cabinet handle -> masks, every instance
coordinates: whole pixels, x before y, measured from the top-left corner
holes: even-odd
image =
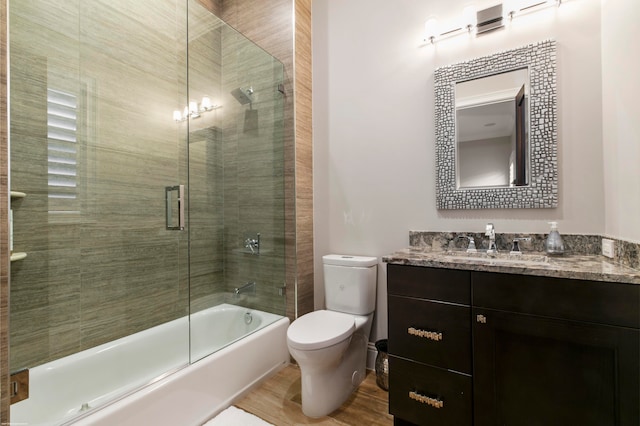
[[[434,398],[423,395],[414,391],[409,391],[409,398],[424,404],[426,404],[435,408],[443,408],[444,404],[442,400],[438,398]]]
[[[413,327],[409,327],[407,331],[409,335],[411,335],[436,341],[440,341],[443,339],[443,335],[441,332],[429,331],[425,330],[417,329]]]
[[[484,315],[478,314],[476,317],[477,322],[479,323],[486,324],[487,320],[487,319]]]

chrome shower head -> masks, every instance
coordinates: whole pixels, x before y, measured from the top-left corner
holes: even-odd
[[[253,96],[254,91],[252,87],[246,88],[240,87],[235,89],[230,92],[236,99],[241,105],[246,105],[245,104],[253,102]]]

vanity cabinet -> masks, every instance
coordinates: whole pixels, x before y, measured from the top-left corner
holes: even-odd
[[[569,425],[639,425],[640,420],[640,285],[488,272],[455,270],[388,264],[389,330],[389,403],[396,425]],[[423,340],[406,332],[413,327],[443,334],[439,341]],[[430,399],[411,398],[417,394]],[[468,298],[452,295],[467,293]],[[463,324],[462,315],[466,315],[467,325]]]

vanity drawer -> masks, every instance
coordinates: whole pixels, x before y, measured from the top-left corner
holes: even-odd
[[[440,425],[463,426],[472,424],[472,380],[470,376],[428,366],[391,355],[389,355],[389,412],[393,415],[417,425]]]
[[[470,271],[456,270],[389,264],[387,270],[388,294],[421,298],[469,305],[471,300],[470,283]]]
[[[389,328],[388,347],[389,353],[418,361],[426,364],[471,374],[471,312],[469,307],[400,296],[388,295],[388,324]]]
[[[472,272],[473,292],[473,306],[557,318],[636,328],[640,328],[640,285],[534,276],[483,272]]]

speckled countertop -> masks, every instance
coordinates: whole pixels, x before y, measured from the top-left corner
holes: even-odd
[[[491,258],[482,252],[475,254],[467,254],[463,251],[435,251],[422,247],[411,247],[383,257],[383,263],[441,268],[505,273],[563,278],[613,282],[635,284],[640,284],[640,270],[613,263],[603,256],[599,255],[570,255],[555,257],[547,256],[543,253],[530,252],[521,257],[509,256],[507,252],[501,253],[495,258]]]

